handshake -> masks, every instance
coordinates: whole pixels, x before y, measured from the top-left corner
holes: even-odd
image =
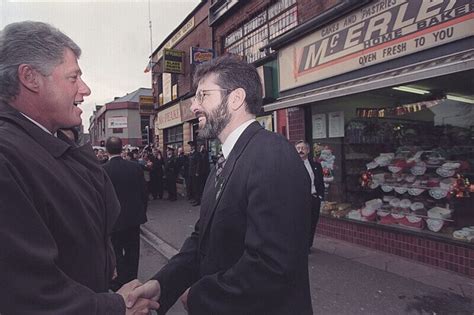
[[[158,302],[157,302],[160,296],[161,290],[159,282],[156,280],[150,280],[143,284],[138,280],[134,280],[122,286],[116,293],[121,295],[123,297],[126,307],[126,315],[130,315],[147,314],[152,310],[157,310],[160,306]]]

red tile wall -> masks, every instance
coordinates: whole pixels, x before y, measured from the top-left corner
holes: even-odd
[[[338,219],[322,216],[318,224],[317,233],[323,235],[400,256],[468,276],[474,279],[474,249],[454,243],[432,239],[428,239],[422,236],[407,234],[402,231],[387,231],[376,227]]]
[[[296,108],[290,108],[287,110],[288,120],[288,129],[289,139],[288,139],[291,143],[295,143],[299,140],[305,140],[305,132],[304,111],[302,108],[294,107]]]

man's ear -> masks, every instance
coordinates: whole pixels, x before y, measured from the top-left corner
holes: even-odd
[[[40,74],[33,68],[30,65],[26,64],[21,64],[18,68],[18,77],[20,82],[23,86],[29,90],[34,92],[38,92],[40,86],[39,82],[39,78]]]
[[[234,90],[233,90],[229,96],[229,98],[228,100],[232,110],[236,111],[237,110],[243,105],[245,104],[246,94],[245,90],[242,88],[238,88]]]

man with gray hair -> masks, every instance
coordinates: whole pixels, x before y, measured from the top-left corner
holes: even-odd
[[[108,293],[108,286],[114,271],[114,259],[109,237],[113,225],[119,213],[119,204],[110,180],[97,162],[90,145],[79,147],[58,129],[80,125],[82,110],[77,107],[92,92],[82,79],[77,60],[81,53],[80,48],[65,34],[45,23],[29,21],[9,24],[0,33],[0,175],[0,242],[2,246],[0,253],[0,313],[4,315],[13,314],[142,314],[160,306],[149,296],[145,296],[132,307],[125,308],[125,300],[129,291],[140,284],[137,280],[126,284],[117,293]]]

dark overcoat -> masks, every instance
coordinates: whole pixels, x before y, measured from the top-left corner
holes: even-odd
[[[119,213],[119,204],[111,182],[97,160],[90,145],[77,147],[65,137],[61,140],[61,133],[56,137],[44,131],[7,104],[0,102],[0,245],[0,311],[1,315],[16,314],[28,315],[59,314],[125,314],[125,306],[121,295],[107,293],[109,281],[112,276],[115,261],[109,238],[114,223]]]
[[[312,310],[308,274],[308,237],[310,225],[310,181],[304,166],[292,145],[280,135],[265,130],[256,121],[248,126],[239,138],[229,155],[216,187],[215,168],[207,179],[202,201],[200,217],[191,236],[186,240],[179,253],[161,270],[154,277],[162,285],[161,307],[159,313],[163,314],[186,289],[190,287],[188,298],[189,313],[193,315],[253,315],[295,315],[312,314]]]

